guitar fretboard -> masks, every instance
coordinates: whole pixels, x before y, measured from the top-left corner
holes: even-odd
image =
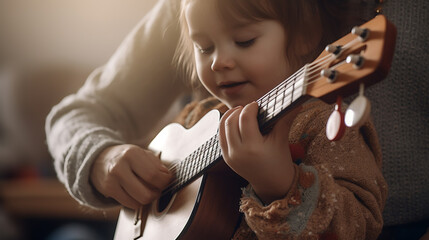
[[[305,94],[306,78],[306,71],[307,65],[299,70],[259,99],[257,101],[259,108],[259,112],[258,117],[260,129],[264,131],[264,126],[268,125],[274,119],[279,116],[289,107]]]
[[[257,100],[259,107],[258,119],[261,132],[267,132],[266,130],[275,120],[277,118],[287,111],[295,103],[300,102],[299,100],[304,96],[306,88],[306,65],[274,88],[262,97]],[[166,189],[163,192],[163,194],[174,194],[200,176],[215,163],[222,158],[221,151],[219,144],[218,132],[216,134],[183,160],[178,163],[175,170],[176,181]]]

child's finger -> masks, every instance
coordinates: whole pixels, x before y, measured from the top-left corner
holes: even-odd
[[[236,109],[225,119],[225,131],[226,139],[228,143],[229,146],[233,146],[236,145],[241,144],[242,140],[239,128],[239,121],[240,115],[243,109],[244,108],[240,107]]]
[[[241,136],[243,142],[246,142],[248,140],[252,140],[256,138],[260,138],[262,136],[259,129],[257,119],[258,108],[258,104],[256,102],[252,102],[244,107],[240,115],[239,122],[239,129]]]
[[[219,142],[222,152],[222,156],[223,154],[224,158],[229,156],[228,141],[227,143],[225,123],[226,121],[229,117],[238,107],[235,108],[231,109],[230,109],[223,115],[220,121],[219,126]]]
[[[228,145],[226,140],[225,125],[225,121],[228,117],[233,112],[232,109],[231,109],[226,112],[225,113],[222,117],[219,124],[219,144],[221,148],[222,154],[224,157],[228,156],[229,152],[228,149]]]

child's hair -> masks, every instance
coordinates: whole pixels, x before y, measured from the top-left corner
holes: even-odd
[[[280,22],[284,28],[286,33],[286,50],[285,55],[294,68],[296,70],[304,64],[316,58],[324,48],[328,44],[334,41],[347,33],[353,26],[361,24],[367,20],[363,16],[366,8],[370,8],[369,4],[362,0],[251,0],[217,0],[214,11],[218,11],[226,22],[256,22],[264,20],[275,20]],[[182,0],[180,15],[181,36],[176,50],[174,61],[185,79],[191,79],[191,83],[193,87],[198,87],[199,83],[195,68],[195,62],[193,52],[193,45],[188,35],[188,30],[184,12],[186,5],[191,1],[197,0]],[[317,48],[306,55],[300,57],[294,49],[298,42],[312,41],[316,41]],[[317,29],[321,34],[320,39],[312,39],[315,29],[312,27],[317,20],[322,29]]]

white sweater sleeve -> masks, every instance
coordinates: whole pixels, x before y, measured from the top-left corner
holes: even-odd
[[[89,172],[94,159],[103,149],[114,144],[131,143],[148,133],[167,110],[171,104],[185,88],[182,80],[178,80],[172,63],[172,59],[179,36],[179,30],[177,17],[180,0],[161,0],[155,6],[126,38],[105,66],[95,70],[88,78],[84,86],[76,93],[65,98],[51,110],[46,121],[47,144],[55,162],[55,169],[59,178],[65,185],[70,194],[82,204],[92,207],[99,208],[108,207],[115,203],[96,192],[89,182]]]

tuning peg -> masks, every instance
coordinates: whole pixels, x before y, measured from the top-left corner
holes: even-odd
[[[370,101],[363,95],[364,89],[364,84],[360,84],[359,95],[356,99],[353,100],[346,111],[345,116],[345,124],[349,127],[361,126],[368,118],[370,114],[371,106]]]
[[[328,82],[332,83],[335,82],[336,78],[337,78],[338,72],[336,70],[328,69],[325,69],[321,70],[320,74],[323,78],[324,76],[328,81]]]
[[[337,101],[335,106],[335,110],[333,111],[328,119],[326,126],[326,134],[327,138],[331,141],[336,141],[341,139],[344,134],[345,130],[344,118],[344,114],[341,110],[342,99],[339,95],[339,97],[337,97]]]
[[[353,27],[351,33],[355,35],[359,36],[359,39],[360,38],[362,42],[366,41],[369,36],[370,31],[368,31],[370,30],[366,28],[362,28],[355,26],[357,27]]]
[[[347,63],[352,64],[355,69],[360,69],[363,65],[365,60],[361,55],[353,54],[349,54],[351,55],[347,56],[346,61]]]
[[[338,45],[334,45],[330,44],[325,47],[325,51],[326,51],[333,54],[337,56],[338,55],[340,54],[342,50],[342,46]]]

